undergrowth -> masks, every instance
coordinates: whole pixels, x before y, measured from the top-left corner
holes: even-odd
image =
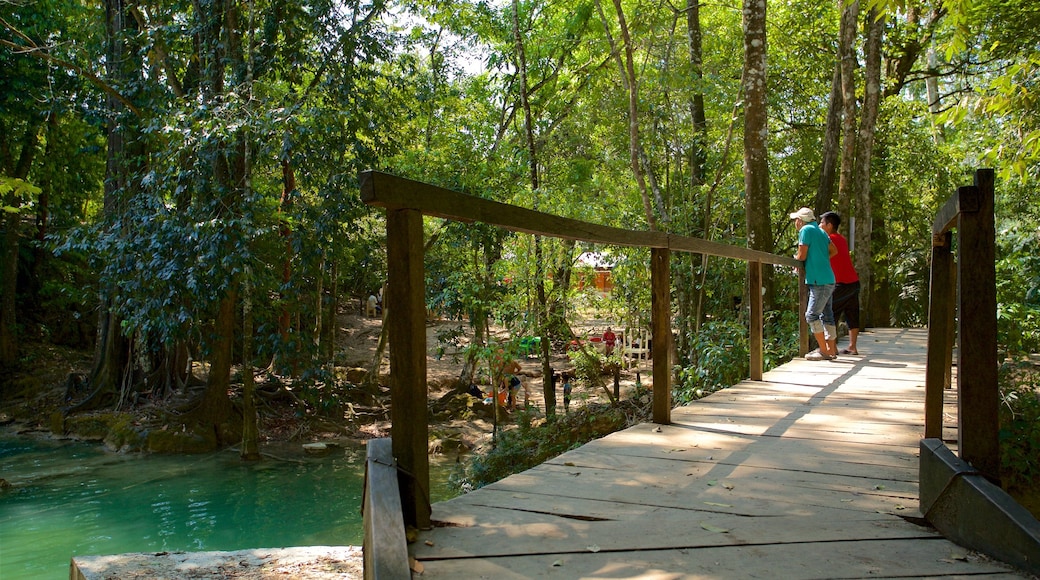
[[[1040,368],[1028,361],[1002,364],[1000,375],[1000,423],[1001,479],[1005,488],[1025,507],[1040,518]]]
[[[472,460],[459,466],[448,482],[460,492],[476,489],[543,463],[565,452],[578,447],[590,441],[639,423],[649,421],[651,409],[649,391],[644,389],[632,397],[613,405],[597,403],[587,405],[565,414],[558,414],[551,418],[541,419],[523,411],[519,412],[516,427],[500,432],[494,447],[486,453],[475,456]]]

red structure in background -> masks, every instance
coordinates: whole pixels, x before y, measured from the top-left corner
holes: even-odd
[[[599,291],[605,294],[610,292],[613,288],[612,275],[613,264],[608,256],[598,252],[585,252],[578,257],[578,262],[579,266],[591,267],[594,273],[591,282],[594,287]],[[578,289],[583,291],[589,282],[587,273],[581,271],[578,276]]]

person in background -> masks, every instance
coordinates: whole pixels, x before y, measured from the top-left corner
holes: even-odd
[[[611,327],[607,327],[606,331],[602,334],[602,339],[605,346],[605,354],[609,356],[613,353],[616,344],[617,338]]]
[[[841,350],[841,354],[858,355],[857,341],[860,327],[859,320],[859,302],[860,282],[850,256],[847,238],[837,232],[842,220],[838,213],[830,211],[820,215],[820,226],[829,236],[838,253],[831,257],[831,264],[836,280],[835,288],[832,298],[832,309],[835,322],[839,321],[843,313],[849,329],[849,346]]]
[[[569,412],[569,406],[571,399],[572,386],[571,383],[572,378],[570,374],[565,371],[562,376],[563,384],[563,400],[565,413]]]
[[[808,307],[805,313],[805,318],[819,346],[818,350],[805,354],[806,360],[820,361],[833,359],[837,357],[836,340],[836,331],[833,320],[825,320],[824,311],[834,290],[835,278],[830,265],[830,257],[837,251],[826,233],[817,226],[814,212],[809,207],[802,207],[796,212],[790,214],[798,231],[798,249],[794,259],[804,262],[805,282],[809,291]]]

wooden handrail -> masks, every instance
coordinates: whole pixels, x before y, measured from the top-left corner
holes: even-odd
[[[974,186],[960,187],[937,214],[932,227],[932,262],[930,278],[929,330],[926,379],[925,438],[942,438],[943,389],[950,387],[955,313],[958,362],[958,450],[960,457],[993,481],[999,481],[999,439],[995,265],[994,174],[992,169],[976,170]],[[958,254],[955,261],[951,252],[953,228],[957,230]]]
[[[762,380],[762,263],[801,268],[802,264],[793,258],[705,240],[659,232],[635,231],[588,223],[481,198],[376,171],[364,171],[359,176],[361,198],[366,204],[387,209],[387,287],[385,304],[390,347],[390,376],[393,457],[410,477],[401,481],[401,506],[405,524],[428,530],[430,524],[427,399],[422,216],[427,215],[465,222],[477,221],[523,233],[610,245],[650,248],[651,282],[651,330],[655,340],[651,355],[653,367],[653,422],[670,424],[671,398],[671,360],[670,253],[674,251],[697,253],[747,261],[750,298],[750,379]],[[808,342],[807,326],[803,319],[798,326],[802,353]],[[800,307],[804,308],[804,288]]]
[[[367,444],[362,512],[364,528],[363,555],[365,580],[379,579],[384,580],[410,579],[411,575],[398,481],[397,464],[393,457],[391,439],[371,439]]]
[[[630,230],[595,224],[528,209],[457,192],[436,186],[376,171],[365,171],[360,174],[361,199],[367,204],[388,209],[415,209],[426,215],[464,222],[481,222],[517,232],[616,246],[656,248],[796,267],[802,264],[793,258],[721,243],[660,232]]]

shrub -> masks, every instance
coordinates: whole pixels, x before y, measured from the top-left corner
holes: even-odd
[[[1001,367],[1000,380],[1000,393],[1001,397],[1000,416],[1001,478],[1004,486],[1025,506],[1029,508],[1036,514],[1040,505],[1040,370],[1030,363],[1006,363]]]
[[[450,484],[461,491],[478,488],[541,464],[569,450],[579,447],[587,442],[650,419],[650,408],[648,392],[644,391],[642,396],[626,400],[613,405],[601,404],[589,404],[567,414],[536,421],[530,413],[521,411],[518,415],[518,425],[514,428],[500,433],[494,448],[485,453],[477,455],[467,464],[460,464],[459,470],[450,477]]]

